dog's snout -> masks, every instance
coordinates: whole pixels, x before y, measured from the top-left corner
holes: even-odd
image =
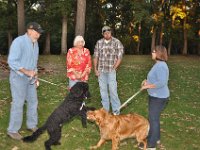
[[[94,117],[93,111],[88,111],[87,114],[87,118],[88,120],[92,120]]]

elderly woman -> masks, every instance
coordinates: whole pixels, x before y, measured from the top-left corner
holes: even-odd
[[[155,50],[152,51],[152,58],[155,62],[154,66],[152,67],[147,76],[147,80],[142,81],[142,89],[147,89],[147,90],[149,97],[149,106],[148,110],[149,112],[149,116],[150,128],[148,138],[148,150],[155,150],[158,143],[160,143],[160,115],[162,111],[165,107],[167,103],[168,99],[170,95],[168,86],[169,74],[169,70],[166,62],[168,58],[166,47],[160,45],[155,47]]]
[[[73,43],[74,47],[70,48],[68,51],[66,58],[67,74],[68,79],[69,77],[69,90],[75,83],[80,82],[87,82],[88,80],[89,75],[91,71],[91,58],[90,51],[86,48],[84,48],[85,42],[82,36],[76,36]]]

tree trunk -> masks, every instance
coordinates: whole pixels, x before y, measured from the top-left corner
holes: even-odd
[[[8,49],[9,49],[13,39],[11,31],[10,30],[7,32],[8,38]]]
[[[171,48],[172,42],[172,38],[170,38],[168,46],[168,55],[171,55]]]
[[[151,50],[152,52],[155,48],[156,42],[155,44],[156,36],[156,28],[154,26],[153,28],[152,41],[151,46]]]
[[[47,55],[48,54],[50,54],[50,32],[47,32],[46,35],[45,44],[45,48],[43,53]]]
[[[86,0],[77,0],[77,9],[76,22],[75,35],[80,35],[84,37],[85,29],[85,21],[86,5]]]
[[[183,30],[184,44],[182,52],[182,54],[186,55],[187,53],[187,25],[186,27],[187,23],[187,19],[186,6],[186,1],[184,0],[182,0],[182,7],[183,11],[186,15],[185,19],[184,17],[183,26]]]
[[[62,21],[62,30],[61,45],[61,52],[62,54],[66,54],[67,50],[67,17],[68,16],[64,15]]]
[[[160,33],[160,37],[159,41],[160,39],[159,44],[162,45],[163,43],[163,33],[164,27],[164,23],[162,21]]]
[[[21,35],[25,33],[25,20],[24,5],[24,0],[18,0],[17,3],[17,11],[18,25],[18,35]]]
[[[136,54],[139,54],[140,45],[141,41],[140,39],[141,33],[141,23],[139,23],[138,32],[138,42],[136,52]]]
[[[8,29],[7,33],[8,41],[7,40],[8,44],[8,49],[9,49],[13,39],[12,32],[13,26],[13,22],[12,17],[9,16],[7,19],[8,19]],[[12,6],[11,8],[12,4],[12,0],[8,0],[7,6],[7,10],[8,14],[10,14],[12,10]]]
[[[187,53],[187,34],[186,21],[186,17],[184,20],[183,30],[185,31],[183,31],[184,37],[184,45],[183,49],[182,54],[186,55]]]
[[[197,54],[200,55],[200,42],[198,42],[197,49]],[[200,29],[198,32],[199,38],[200,40]]]

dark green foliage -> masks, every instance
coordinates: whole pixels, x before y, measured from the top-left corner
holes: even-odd
[[[161,23],[164,23],[163,36],[163,45],[168,47],[170,39],[172,39],[171,54],[181,54],[184,45],[183,34],[183,19],[177,18],[176,22],[180,23],[174,28],[172,28],[172,14],[170,14],[171,7],[174,6],[181,8],[183,0],[176,0],[172,1],[168,0],[163,1],[155,0],[87,0],[86,7],[85,35],[86,47],[89,48],[92,54],[97,40],[101,38],[101,29],[103,25],[108,25],[112,27],[114,36],[121,40],[124,45],[126,54],[148,54],[151,48],[152,32],[151,33],[153,27],[157,29],[156,44],[159,44],[159,35],[161,31]],[[46,34],[50,33],[51,45],[50,50],[51,54],[60,54],[61,50],[62,16],[67,15],[67,44],[68,48],[72,47],[75,32],[77,1],[73,0],[25,0],[25,23],[32,21],[36,21],[40,23],[45,30],[45,32],[40,39],[40,53],[43,53],[45,46]],[[8,42],[8,32],[13,40],[17,35],[17,0],[2,0],[0,3],[0,12],[1,16],[0,23],[0,54],[7,54],[9,45]],[[187,24],[188,28],[187,35],[188,40],[187,53],[190,54],[200,54],[199,34],[200,12],[200,5],[198,0],[186,1],[187,11]],[[139,24],[141,24],[140,43],[139,52],[135,51],[137,50],[138,42],[133,39],[133,35],[139,36]],[[157,20],[154,19],[155,15],[157,15]]]
[[[199,76],[200,68],[199,64],[200,58],[192,56],[187,57],[183,56],[171,56],[168,62],[170,73],[169,87],[171,96],[168,105],[161,116],[161,140],[163,149],[172,150],[197,150],[200,146],[199,142],[200,138],[200,112],[199,114],[200,106],[200,96],[199,92],[200,86],[200,80]],[[67,93],[65,86],[67,82],[65,66],[65,56],[40,56],[39,65],[48,69],[53,70],[53,72],[47,73],[40,73],[39,77],[58,84],[61,83],[60,87],[53,86],[46,83],[40,82],[40,86],[38,89],[39,105],[38,109],[39,115],[39,127],[43,124],[51,113],[62,101]],[[152,66],[153,62],[150,55],[145,56],[125,55],[117,74],[118,84],[118,92],[122,103],[125,101],[139,90],[142,80],[146,78],[147,73]],[[6,135],[6,130],[8,125],[10,104],[11,100],[8,77],[3,78],[2,72],[4,76],[9,73],[0,71],[0,134],[1,136],[0,149],[8,150],[12,149],[33,150],[44,150],[43,142],[48,139],[46,131],[36,142],[29,144],[12,140]],[[62,133],[61,146],[53,146],[52,149],[58,150],[62,149],[67,150],[89,150],[90,145],[95,145],[99,139],[99,128],[93,123],[89,123],[87,129],[82,128],[80,120],[75,118],[73,121],[68,124],[64,125]],[[138,95],[122,110],[122,114],[132,113],[134,112],[147,117],[147,92],[143,91]],[[92,71],[89,82],[92,97],[85,102],[89,106],[94,106],[97,108],[101,108],[101,101],[97,79]],[[137,150],[136,141],[132,139],[121,141],[120,150]],[[26,130],[25,121],[20,131],[23,136],[32,134]],[[100,149],[107,150],[111,149],[111,142],[109,141]]]

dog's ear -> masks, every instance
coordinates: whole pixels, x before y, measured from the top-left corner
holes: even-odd
[[[97,110],[98,115],[96,115],[96,123],[100,126],[102,127],[105,126],[105,121],[106,113],[107,113],[105,109],[104,108],[100,108],[102,109]]]
[[[70,93],[75,97],[81,97],[81,96],[83,93],[84,92],[83,87],[80,82],[78,82],[70,89]]]

